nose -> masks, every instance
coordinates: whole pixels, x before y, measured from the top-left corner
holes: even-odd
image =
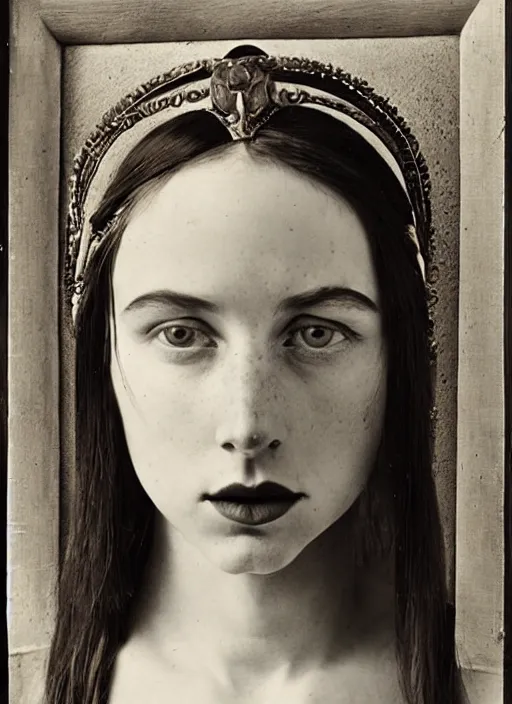
[[[264,452],[277,450],[283,443],[285,434],[284,411],[283,404],[279,394],[277,380],[261,355],[255,361],[235,359],[230,366],[223,385],[223,400],[216,435],[218,445],[227,452],[240,454],[249,458],[254,458]]]
[[[238,452],[246,456],[251,457],[257,456],[266,449],[275,450],[281,445],[281,441],[277,438],[268,441],[268,436],[263,434],[253,434],[246,437],[242,436],[235,439],[226,441],[222,443],[221,447],[228,452]]]

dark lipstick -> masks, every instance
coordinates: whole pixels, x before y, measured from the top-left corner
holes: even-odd
[[[290,510],[295,503],[306,496],[302,493],[294,492],[279,484],[272,482],[265,482],[255,487],[248,487],[242,484],[232,484],[213,494],[206,494],[201,498],[211,502],[212,506],[224,517],[235,522],[253,526],[266,524],[278,519]]]

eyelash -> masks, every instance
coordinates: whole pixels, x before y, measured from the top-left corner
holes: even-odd
[[[354,331],[339,323],[329,323],[323,320],[319,321],[312,320],[309,324],[296,324],[289,327],[284,347],[288,349],[301,348],[307,354],[319,355],[328,353],[335,347],[344,342],[349,342],[359,337]],[[216,343],[204,345],[198,347],[194,345],[187,346],[173,345],[166,337],[165,333],[173,328],[187,330],[203,335],[211,340],[213,336],[213,331],[209,332],[205,331],[203,323],[199,324],[198,321],[187,319],[188,320],[178,321],[171,325],[166,325],[155,330],[152,336],[161,342],[161,344],[174,352],[196,352],[200,350],[217,347]],[[332,337],[324,347],[315,347],[306,343],[289,345],[285,344],[300,333],[309,329],[320,329],[332,333]],[[329,344],[336,333],[343,335],[344,339],[339,341],[333,345]],[[162,340],[162,335],[166,340]]]

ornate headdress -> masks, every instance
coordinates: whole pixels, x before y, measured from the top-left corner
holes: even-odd
[[[395,174],[411,204],[411,223],[407,233],[416,245],[418,263],[422,276],[426,280],[425,261],[428,257],[431,235],[430,184],[427,166],[416,141],[405,122],[388,100],[377,95],[366,83],[331,65],[302,58],[274,57],[259,54],[221,59],[208,59],[185,64],[151,80],[123,99],[105,115],[99,127],[89,138],[74,163],[68,224],[68,243],[66,281],[71,300],[72,314],[75,320],[94,253],[108,235],[119,214],[119,210],[101,231],[94,231],[90,219],[98,206],[109,182],[127,152],[152,129],[184,112],[203,109],[212,113],[224,124],[234,140],[250,140],[275,112],[290,105],[304,105],[331,114],[363,136],[380,154]]]

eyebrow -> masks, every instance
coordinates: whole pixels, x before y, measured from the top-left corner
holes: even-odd
[[[207,300],[186,294],[169,290],[159,290],[139,296],[126,306],[123,313],[133,312],[152,305],[161,305],[177,307],[187,310],[202,310],[214,313],[218,313],[221,307]]]
[[[326,286],[289,297],[280,303],[278,307],[279,312],[304,309],[327,303],[334,302],[340,302],[361,310],[369,310],[378,314],[379,309],[376,303],[370,298],[359,291],[350,288],[337,286]]]
[[[357,309],[378,313],[379,309],[376,303],[370,298],[364,294],[351,288],[336,286],[325,286],[288,297],[279,303],[277,313],[296,311],[332,302],[340,302]],[[173,306],[186,310],[200,310],[212,313],[219,313],[221,309],[217,304],[204,299],[179,292],[168,290],[160,290],[141,295],[128,304],[123,313],[138,311],[148,306],[157,305]]]

